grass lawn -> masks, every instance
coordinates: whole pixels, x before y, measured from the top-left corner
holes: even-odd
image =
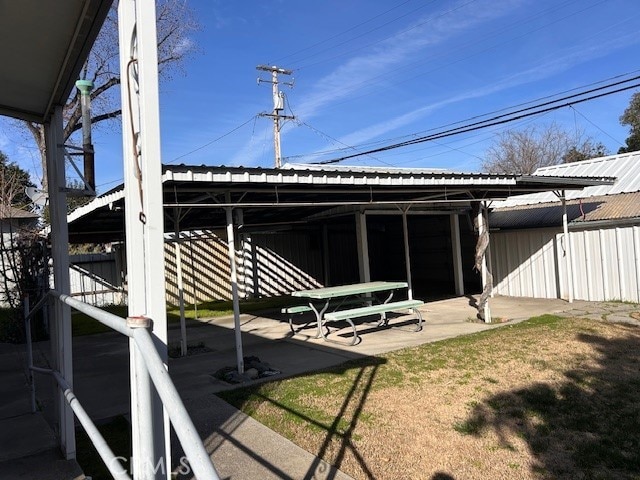
[[[511,479],[582,478],[587,479],[640,478],[640,329],[632,326],[546,315],[497,329],[355,361],[330,370],[219,394],[226,400],[289,439],[357,479]]]

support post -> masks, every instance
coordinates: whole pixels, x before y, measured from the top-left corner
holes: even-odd
[[[35,385],[32,368],[33,366],[33,354],[31,328],[31,319],[29,318],[30,310],[30,303],[29,296],[27,293],[23,299],[23,310],[25,322],[24,321],[26,346],[27,366],[27,377],[30,393],[30,404],[32,413],[36,413],[37,410]]]
[[[176,271],[180,317],[181,345],[181,356],[187,356],[187,339],[185,313],[183,277],[181,254],[180,219],[180,209],[176,207],[173,212],[174,218],[174,227],[175,239],[174,243],[175,247]]]
[[[452,255],[454,274],[455,291],[458,296],[464,295],[464,280],[462,264],[462,252],[460,234],[459,215],[454,213],[450,215],[450,224],[452,248]]]
[[[237,234],[238,246],[236,253],[236,257],[238,264],[238,292],[239,298],[241,295],[243,299],[247,299],[246,276],[245,246],[245,240],[244,236],[241,232],[242,227],[244,224],[243,210],[239,208],[235,210],[238,235]]]
[[[563,211],[562,222],[563,220],[563,232],[565,248],[565,264],[567,275],[568,302],[573,304],[574,296],[573,274],[572,261],[572,255],[570,238],[568,228],[568,216],[567,211],[565,191],[562,191],[561,199]]]
[[[227,232],[228,252],[230,264],[230,276],[232,297],[234,316],[234,324],[236,348],[237,370],[240,374],[244,373],[244,367],[243,352],[241,330],[238,292],[236,254],[234,236],[233,211],[231,207],[225,207],[227,224]],[[227,203],[230,204],[230,194],[227,194]]]
[[[54,288],[62,294],[70,294],[69,260],[68,249],[68,230],[66,210],[66,186],[62,107],[57,106],[49,123],[45,125],[47,165],[47,177],[51,226],[51,251],[53,262]],[[69,385],[73,386],[71,314],[68,306],[61,302],[55,302],[53,310],[53,320],[51,327],[52,368],[58,371]],[[56,384],[54,396],[59,437],[63,455],[67,459],[75,458],[76,452],[74,422],[73,412],[65,400],[63,392]]]
[[[408,207],[402,211],[403,236],[406,270],[407,281],[408,287],[408,299],[411,300],[413,299],[412,281],[411,271],[409,242],[408,223],[407,213],[410,207]]]
[[[155,2],[151,0],[121,0],[118,6],[122,116],[125,198],[125,222],[129,317],[133,319],[149,318],[152,322],[152,334],[155,347],[166,368],[167,360],[167,324],[165,300],[164,237],[159,114],[157,46]],[[132,338],[130,344],[132,450],[133,468],[136,479],[159,480],[168,478],[170,465],[170,452],[169,421],[158,394],[151,382],[136,343]]]
[[[369,259],[368,244],[367,229],[366,216],[365,212],[361,211],[356,213],[356,236],[358,259],[360,282],[371,282]]]

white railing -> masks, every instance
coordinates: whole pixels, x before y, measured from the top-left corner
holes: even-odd
[[[174,429],[196,478],[206,480],[219,480],[218,475],[187,411],[154,344],[148,328],[131,328],[125,319],[50,289],[49,294],[59,301],[85,314],[116,331],[133,339],[135,346],[143,359],[144,366],[155,387],[168,414]],[[48,374],[54,377],[66,400],[86,432],[113,477],[117,480],[131,479],[86,412],[74,394],[71,387],[58,371],[33,366],[33,359],[30,321],[34,314],[48,300],[46,295],[30,311],[28,300],[25,300],[25,327],[32,411],[36,408],[34,383],[31,372]],[[143,430],[142,434],[152,434]]]

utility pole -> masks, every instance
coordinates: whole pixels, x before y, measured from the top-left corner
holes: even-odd
[[[258,77],[258,84],[264,82],[272,84],[273,103],[274,107],[272,113],[261,113],[260,116],[272,117],[274,126],[274,142],[275,168],[281,168],[282,158],[281,151],[280,136],[281,124],[280,120],[292,120],[296,117],[280,114],[284,110],[285,102],[285,94],[279,90],[278,74],[291,75],[293,71],[275,66],[258,65],[256,69],[262,71],[271,72],[271,79],[266,80]],[[293,81],[288,83],[282,83],[293,88]]]

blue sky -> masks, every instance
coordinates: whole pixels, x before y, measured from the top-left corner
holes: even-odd
[[[335,152],[346,147],[379,146],[455,122],[640,69],[639,43],[640,4],[633,0],[397,0],[252,1],[198,0],[189,1],[202,28],[192,38],[200,50],[186,64],[184,73],[161,85],[162,145],[163,163],[273,167],[272,121],[255,115],[272,110],[271,84],[257,84],[256,78],[268,76],[254,68],[261,63],[294,70],[295,87],[281,87],[287,97],[287,113],[297,116],[297,122],[287,122],[282,131],[282,151],[286,161],[303,163],[336,157],[354,150]],[[487,148],[504,130],[555,123],[572,132],[580,131],[605,145],[614,154],[628,135],[618,120],[633,94],[632,90],[521,121],[450,138],[347,160],[344,164],[392,166],[414,168],[433,167],[476,172]],[[123,177],[118,126],[100,129],[93,135],[97,153],[97,185],[105,192]],[[32,170],[36,153],[26,139],[0,133],[0,150]]]

